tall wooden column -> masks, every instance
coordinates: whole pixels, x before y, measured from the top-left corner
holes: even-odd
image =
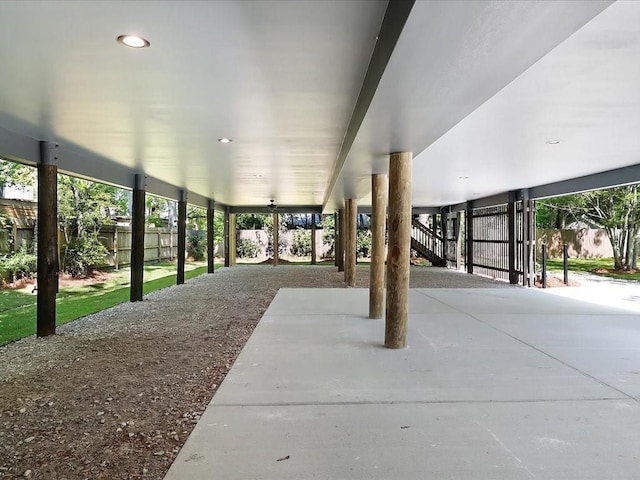
[[[273,265],[276,266],[278,265],[279,254],[278,250],[279,232],[279,216],[277,212],[273,212],[273,223],[272,221],[273,226]]]
[[[132,229],[131,260],[131,274],[130,297],[131,302],[143,300],[144,245],[145,221],[145,202],[146,176],[138,173],[135,177],[135,185],[133,191],[132,220],[131,225]]]
[[[346,230],[347,238],[345,249],[346,253],[345,258],[345,280],[348,286],[356,286],[356,262],[357,218],[357,203],[356,199],[348,199],[347,202],[346,222],[347,226]]]
[[[334,223],[334,266],[338,267],[338,243],[339,239],[338,224],[339,220],[337,211],[335,211],[333,215]]]
[[[338,232],[336,236],[336,244],[335,246],[338,263],[338,271],[340,272],[344,271],[345,267],[344,257],[346,232],[345,231],[345,208],[338,209],[338,221],[336,225]]]
[[[215,248],[214,231],[214,227],[215,213],[213,201],[209,200],[208,204],[207,213],[207,269],[208,273],[214,273]]]
[[[41,337],[55,334],[56,326],[56,295],[58,288],[58,262],[57,207],[57,177],[58,163],[55,154],[56,144],[51,142],[44,141],[40,143],[40,157],[38,167],[38,189],[37,270],[38,274],[37,305],[37,336]]]
[[[314,212],[311,216],[312,219],[311,224],[311,264],[314,265],[317,263],[316,250],[316,215]]]
[[[408,307],[411,225],[411,182],[412,152],[403,152],[391,154],[389,170],[388,244],[387,271],[386,319],[385,328],[385,346],[389,348],[404,348],[406,344],[408,317]]]
[[[185,264],[186,242],[187,200],[187,191],[182,190],[180,199],[178,202],[178,223],[177,227],[178,239],[177,275],[177,285],[184,284],[185,280]]]
[[[382,174],[374,174],[372,177],[372,220],[371,224],[372,236],[372,248],[370,272],[369,318],[375,319],[379,319],[383,317],[383,306],[385,262],[385,254],[384,250],[385,242],[386,212],[385,192],[386,184],[386,175]]]
[[[229,213],[229,250],[230,266],[236,266],[237,241],[237,214],[233,213]]]
[[[227,206],[224,213],[224,251],[225,267],[231,267],[230,243],[230,230],[229,226],[230,218],[230,212]]]

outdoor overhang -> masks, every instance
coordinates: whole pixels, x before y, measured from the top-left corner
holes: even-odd
[[[0,28],[5,36],[21,40],[0,44],[0,156],[35,165],[41,139],[58,143],[59,168],[64,172],[132,188],[135,175],[145,175],[148,192],[175,199],[186,189],[191,204],[233,209],[264,207],[272,197],[289,208],[334,210],[348,198],[356,198],[360,207],[370,205],[370,174],[387,172],[389,152],[413,151],[412,204],[422,208],[495,201],[510,191],[529,189],[532,198],[620,182],[631,168],[633,179],[640,161],[640,95],[636,86],[640,83],[640,5],[636,2],[581,1],[461,2],[328,0],[323,2],[257,1],[78,2],[53,0],[48,2],[3,1],[0,5]],[[114,40],[129,31],[143,36],[151,45],[142,49],[125,48]],[[227,136],[233,143],[218,142]]]

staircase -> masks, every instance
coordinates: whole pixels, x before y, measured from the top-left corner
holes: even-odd
[[[417,252],[421,256],[428,260],[435,266],[442,267],[446,267],[446,260],[442,258],[443,246],[443,238],[431,229],[416,219],[412,219],[412,224],[411,248]]]

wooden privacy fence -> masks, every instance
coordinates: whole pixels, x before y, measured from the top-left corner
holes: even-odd
[[[108,251],[101,266],[109,266],[117,268],[124,266],[129,265],[131,261],[131,248],[132,240],[131,227],[125,226],[108,225],[103,227],[100,231],[100,240]],[[157,261],[164,261],[176,259],[178,254],[177,248],[178,238],[177,229],[163,228],[146,228],[144,240],[144,262]]]

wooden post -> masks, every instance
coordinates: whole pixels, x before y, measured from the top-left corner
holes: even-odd
[[[386,206],[385,197],[386,175],[382,174],[374,174],[372,177],[372,220],[371,224],[372,236],[372,247],[370,273],[369,318],[375,319],[379,319],[383,317],[383,306],[385,263],[385,248]]]
[[[411,180],[412,152],[391,153],[389,171],[388,244],[387,275],[386,319],[385,328],[385,346],[389,348],[404,348],[406,344],[408,317],[408,306],[411,228],[411,192],[412,184]]]
[[[273,217],[273,265],[276,266],[278,265],[279,251],[278,253],[279,227],[279,216],[277,212],[273,212]]]
[[[230,265],[235,267],[236,263],[237,234],[236,225],[237,227],[237,215],[234,213],[230,213],[229,218],[229,245]]]
[[[113,253],[115,271],[119,269],[118,248],[118,227],[117,224],[114,228],[113,235]]]
[[[207,210],[207,261],[208,273],[214,273],[214,258],[215,254],[214,249],[215,249],[214,240],[214,225],[215,213],[213,203],[210,199]]]
[[[144,260],[145,247],[144,243],[145,227],[145,199],[146,175],[135,174],[135,186],[133,192],[133,197],[131,230],[131,271],[130,300],[131,302],[143,300],[143,282]]]
[[[180,199],[178,202],[178,222],[177,229],[178,237],[177,268],[177,278],[176,283],[179,285],[184,284],[185,280],[185,263],[186,241],[187,204],[187,191],[182,190]]]
[[[229,226],[230,220],[230,214],[227,206],[224,213],[224,251],[225,267],[231,267],[230,244],[230,230]]]
[[[343,273],[345,266],[344,258],[345,246],[345,240],[346,236],[345,231],[345,208],[338,209],[338,222],[336,226],[338,233],[336,236],[336,244],[335,246],[338,263],[338,271]]]
[[[473,256],[473,207],[472,202],[468,201],[466,207],[465,213],[466,231],[466,245],[465,260],[467,269],[467,273],[473,274],[473,265],[474,261]]]
[[[310,214],[312,218],[311,225],[311,264],[314,265],[318,262],[315,261],[317,260],[316,255],[316,228],[315,213]]]
[[[356,199],[347,199],[347,217],[346,221],[347,225],[347,241],[345,261],[345,278],[348,286],[356,286],[356,257],[357,223],[357,203]]]
[[[338,264],[338,222],[340,221],[338,218],[338,213],[336,210],[333,214],[333,263],[337,268]]]
[[[56,326],[56,295],[58,288],[58,249],[57,206],[57,174],[58,166],[55,154],[56,144],[51,142],[40,141],[40,155],[38,167],[38,185],[37,278],[38,283],[37,296],[37,325],[36,332],[38,337],[55,334]],[[15,236],[14,243],[18,240]]]
[[[455,236],[456,246],[456,270],[459,270],[462,266],[462,243],[461,226],[462,216],[461,212],[457,212],[456,215],[454,232]]]

